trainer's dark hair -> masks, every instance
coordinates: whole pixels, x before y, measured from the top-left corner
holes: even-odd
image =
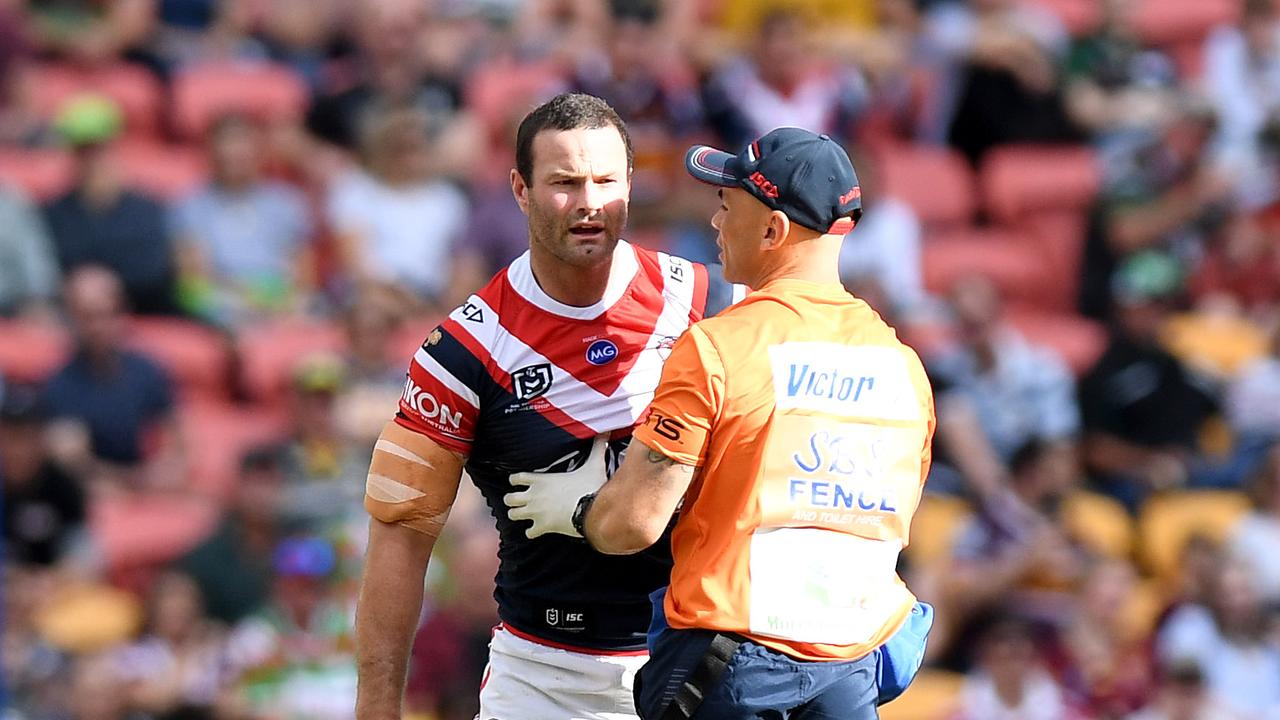
[[[613,108],[600,98],[582,93],[562,93],[534,109],[522,121],[517,131],[516,150],[516,162],[517,170],[526,183],[532,183],[533,160],[533,141],[537,134],[545,130],[597,129],[612,126],[617,130],[623,141],[626,151],[628,171],[633,167],[634,154],[631,138],[625,124]]]

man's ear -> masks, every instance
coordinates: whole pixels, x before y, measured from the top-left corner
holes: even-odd
[[[513,195],[522,212],[528,216],[528,196],[529,188],[524,179],[517,169],[511,169],[510,179]]]
[[[783,212],[774,210],[770,212],[765,228],[761,246],[763,250],[773,250],[781,247],[789,235],[790,227],[790,220]]]

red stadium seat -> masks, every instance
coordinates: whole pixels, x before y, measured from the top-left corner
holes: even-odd
[[[1198,42],[1204,39],[1215,26],[1238,22],[1242,3],[1238,0],[1140,0],[1134,16],[1134,24],[1141,39],[1150,45],[1170,45],[1187,41]]]
[[[876,150],[875,162],[886,193],[900,199],[913,208],[923,223],[932,226],[965,225],[971,221],[975,210],[975,184],[971,169],[962,155],[950,149],[910,145],[892,145]]]
[[[164,200],[170,201],[182,198],[198,189],[208,179],[208,164],[204,153],[191,147],[175,146],[146,141],[125,141],[118,146],[117,153],[126,180],[137,187]]]
[[[60,329],[18,320],[0,320],[0,375],[7,379],[23,382],[40,382],[56,371],[67,358],[71,348],[71,341],[68,335]]]
[[[230,384],[229,367],[229,344],[217,331],[191,321],[173,318],[149,317],[134,317],[131,322],[127,342],[129,346],[155,359],[171,374],[181,395],[185,398],[223,399],[227,397],[227,390]]]
[[[267,401],[278,400],[286,387],[292,371],[301,358],[312,352],[342,352],[347,344],[341,327],[334,325],[292,320],[263,323],[245,328],[240,334],[237,347],[246,389],[256,399]]]
[[[137,137],[153,137],[159,133],[162,105],[165,97],[160,82],[152,73],[134,64],[120,63],[96,69],[88,69],[60,64],[46,64],[38,68],[32,85],[36,107],[43,116],[52,118],[68,98],[83,93],[95,93],[107,96],[119,105],[124,116],[126,134]]]
[[[73,177],[73,160],[66,152],[52,150],[31,150],[0,147],[0,182],[18,188],[34,201],[41,202],[52,200],[70,187]]]
[[[173,105],[175,128],[184,138],[195,139],[203,137],[211,124],[221,115],[229,113],[245,113],[267,122],[293,121],[302,117],[308,99],[306,86],[301,78],[287,67],[263,63],[250,64],[229,63],[201,65],[179,72],[173,80]]]
[[[238,476],[240,461],[244,454],[255,447],[283,442],[288,436],[288,418],[284,414],[260,407],[244,408],[226,403],[212,402],[188,402],[181,406],[178,413],[180,425],[188,448],[188,459],[191,470],[190,489],[204,496],[224,502],[229,498]]]
[[[931,293],[947,294],[957,281],[968,276],[979,275],[991,278],[1006,300],[1013,302],[1029,302],[1043,305],[1046,300],[1046,288],[1051,288],[1057,278],[1046,264],[1034,242],[1020,235],[1004,230],[970,230],[952,232],[929,240],[923,248],[923,279],[926,287]]]
[[[1045,311],[1035,308],[1014,306],[1007,308],[1005,315],[1009,323],[1018,330],[1032,343],[1050,348],[1057,352],[1077,377],[1090,369],[1100,357],[1107,344],[1107,333],[1101,324],[1079,316]]]
[[[1092,203],[1101,183],[1101,171],[1093,151],[1085,146],[1023,146],[999,146],[985,156],[981,169],[980,181],[985,206],[995,220],[1008,223],[1033,213],[1063,210],[1085,210]]]
[[[1047,306],[1069,312],[1076,307],[1087,226],[1087,217],[1084,213],[1071,211],[1037,213],[1019,222],[1016,227],[1039,246],[1045,264],[1053,269],[1056,285],[1051,289],[1046,289],[1045,299],[1054,298]]]
[[[108,568],[113,570],[166,563],[176,559],[192,548],[211,532],[219,516],[219,507],[199,497],[150,494],[146,495],[118,495],[106,496],[96,501],[91,508],[90,527]]]
[[[519,117],[560,88],[563,83],[561,68],[555,62],[545,62],[513,64],[509,62],[496,61],[481,66],[471,73],[465,88],[466,104],[493,133],[501,131],[510,115],[518,109]]]
[[[1102,3],[1098,0],[1035,0],[1035,4],[1051,12],[1060,20],[1068,32],[1077,37],[1085,35],[1096,29],[1102,20]]]

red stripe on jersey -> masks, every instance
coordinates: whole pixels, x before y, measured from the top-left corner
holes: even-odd
[[[694,283],[689,322],[692,324],[702,319],[705,315],[707,296],[709,285],[708,271],[705,265],[698,263],[692,263],[694,275]]]
[[[646,656],[650,653],[646,650],[609,650],[581,647],[547,640],[520,630],[504,622],[499,628],[518,638],[544,646],[587,655],[621,657],[633,657]]]
[[[594,320],[567,319],[527,303],[508,283],[504,291],[504,307],[519,307],[520,311],[501,315],[498,322],[512,335],[584,384],[604,395],[612,395],[648,345],[665,302],[662,290],[661,268],[657,266],[656,259],[647,253],[636,252],[641,268],[620,300]],[[617,353],[596,365],[587,358],[591,348]]]
[[[456,321],[456,320],[448,319],[441,325],[470,352],[481,361],[492,379],[507,392],[514,394],[514,387],[509,373],[494,362],[490,353],[469,333]],[[553,424],[579,438],[589,438],[597,434],[590,427],[573,418],[543,397],[539,397],[530,402],[530,407],[542,415]]]
[[[400,412],[408,422],[402,420],[401,424],[422,434],[451,449],[464,448],[468,450],[474,435],[479,410],[470,401],[458,394],[415,360],[410,363],[407,381],[399,403]]]

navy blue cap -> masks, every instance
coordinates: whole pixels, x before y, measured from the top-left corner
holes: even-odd
[[[861,216],[861,191],[853,165],[844,149],[828,136],[793,127],[783,127],[771,131],[749,145],[736,156],[708,146],[693,146],[686,155],[686,168],[697,180],[723,187],[739,187],[749,192],[771,209],[783,212],[793,222],[822,233],[846,234]]]

